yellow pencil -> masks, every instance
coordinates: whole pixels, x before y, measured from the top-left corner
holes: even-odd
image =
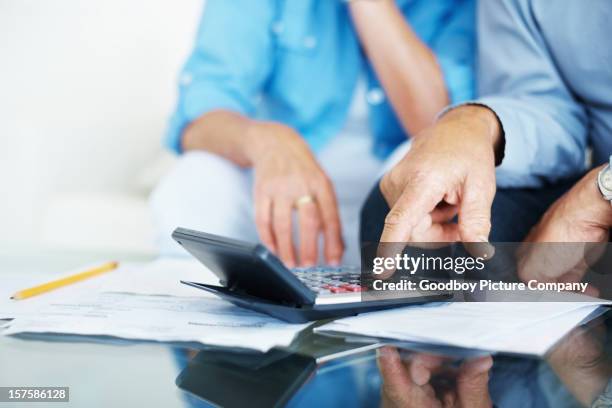
[[[113,270],[118,267],[118,262],[109,262],[104,264],[71,276],[46,283],[30,288],[22,290],[14,294],[10,299],[20,300],[32,297],[81,281],[85,280],[90,278]]]

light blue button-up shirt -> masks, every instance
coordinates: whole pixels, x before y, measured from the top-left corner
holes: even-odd
[[[592,161],[589,165],[598,165],[608,161],[612,147],[612,2],[608,0],[486,0],[480,2],[478,10],[479,72],[479,102],[486,104],[496,112],[504,128],[506,141],[505,156],[497,172],[498,185],[504,187],[537,187],[583,173],[585,169],[585,156],[588,146],[592,147]]]
[[[341,0],[208,0],[197,35],[195,46],[180,75],[178,104],[171,119],[166,141],[171,149],[180,152],[181,136],[186,125],[207,112],[220,109],[230,110],[255,118],[282,122],[296,129],[316,152],[343,127],[357,80],[363,72],[367,78],[370,128],[375,138],[374,153],[383,158],[407,138],[371,68],[365,58],[352,25],[346,2]],[[398,0],[398,5],[417,34],[434,52],[442,69],[452,102],[460,102],[474,97],[475,32],[475,0]]]

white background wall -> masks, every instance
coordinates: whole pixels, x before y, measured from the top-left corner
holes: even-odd
[[[43,224],[51,225],[51,235],[72,235],[82,227],[78,241],[98,233],[101,224],[109,220],[108,214],[96,214],[96,208],[106,209],[129,201],[130,196],[146,205],[147,184],[142,180],[152,173],[161,153],[160,140],[175,99],[175,77],[192,43],[195,26],[201,12],[203,0],[0,0],[0,250],[42,240]],[[122,367],[123,384],[131,390],[120,393],[122,406],[140,406],[143,391],[153,395],[159,406],[176,406],[180,397],[173,381],[179,371],[171,356],[160,349],[156,359],[149,358],[152,351],[143,346],[135,352],[132,348],[116,348],[107,350],[97,372],[89,373],[90,383],[74,391],[75,406],[104,407],[117,405],[116,394],[101,395],[100,386],[118,379],[108,377]],[[0,383],[47,384],[51,375],[58,384],[70,384],[74,376],[88,371],[87,345],[58,343],[41,353],[36,343],[22,342],[0,351],[0,361],[7,361],[2,351],[18,349],[35,357],[36,367],[25,365],[19,370],[0,370]],[[80,203],[92,202],[98,205],[78,218],[69,207],[56,209],[65,216],[53,220],[47,219],[53,203],[67,203],[60,197],[80,197]],[[66,370],[59,375],[54,362],[60,361],[63,353],[71,357],[72,371]],[[125,234],[126,224],[118,222],[110,239],[118,242]],[[104,364],[112,365],[113,369],[104,371]],[[107,205],[103,205],[99,197],[105,197]],[[93,402],[90,395],[100,396]],[[124,201],[111,198],[122,196]],[[90,201],[83,200],[90,193]]]
[[[190,48],[204,0],[53,0],[0,0],[0,243],[38,240],[49,203],[59,194],[96,192],[146,196],[147,185],[142,182],[161,155],[160,141],[175,100],[175,81],[178,71]]]

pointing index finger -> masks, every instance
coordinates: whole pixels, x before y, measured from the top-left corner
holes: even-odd
[[[407,184],[399,198],[385,219],[385,226],[380,241],[383,242],[405,242],[411,240],[412,231],[419,221],[432,212],[439,202],[443,199],[444,193],[439,187],[428,187],[423,181],[416,183]]]

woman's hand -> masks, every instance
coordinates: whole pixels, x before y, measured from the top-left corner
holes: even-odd
[[[340,263],[344,249],[341,234],[341,227],[335,193],[331,182],[317,162],[303,138],[289,127],[276,123],[258,122],[249,127],[246,138],[248,155],[255,171],[254,193],[256,226],[262,242],[279,256],[288,267],[295,267],[297,262],[292,233],[293,210],[297,210],[299,230],[299,264],[303,266],[313,265],[317,262],[319,233],[323,232],[325,260],[332,265]]]
[[[292,219],[294,209],[298,211],[299,234],[299,260],[301,265],[312,265],[317,262],[319,233],[323,231],[326,262],[333,264],[339,263],[344,250],[337,204],[332,184],[319,165],[302,137],[289,127],[279,123],[255,121],[238,113],[225,110],[208,112],[191,124],[185,131],[182,142],[183,150],[205,150],[223,157],[242,167],[253,167],[255,174],[254,197],[255,201],[255,221],[261,239],[266,246],[278,254],[289,268],[297,264],[292,235]]]

